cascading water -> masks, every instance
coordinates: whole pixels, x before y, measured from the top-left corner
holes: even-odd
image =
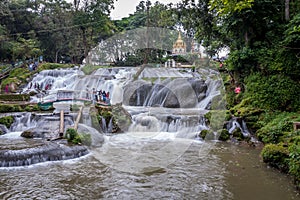
[[[166,69],[146,68],[140,75],[137,80],[129,82],[122,82],[124,90],[123,95],[123,106],[130,114],[132,119],[132,123],[125,134],[108,136],[101,150],[92,152],[100,161],[121,171],[140,172],[145,172],[152,169],[164,167],[173,162],[194,142],[201,130],[208,129],[204,115],[207,111],[206,109],[211,100],[220,94],[219,90],[221,86],[220,82],[215,78],[208,77],[207,81],[202,80],[201,76],[194,76],[191,72],[177,69]],[[107,123],[102,119],[103,129],[108,130]],[[157,149],[151,153],[147,151],[148,147]],[[201,104],[202,100],[206,102]]]
[[[168,155],[171,161],[173,160],[188,147],[202,129],[208,129],[204,116],[209,105],[213,98],[220,94],[220,83],[215,77],[211,77],[212,72],[204,72],[211,75],[209,76],[193,73],[187,70],[160,68],[145,68],[141,73],[136,81],[132,81],[137,71],[137,68],[101,68],[90,75],[84,75],[79,69],[49,70],[40,73],[35,77],[32,80],[24,90],[33,89],[36,91],[43,91],[43,99],[50,99],[54,96],[61,99],[72,98],[86,98],[88,93],[90,99],[92,90],[110,92],[111,96],[111,103],[113,104],[122,102],[123,106],[131,116],[132,120],[132,124],[126,134],[119,135],[118,142],[124,143],[122,137],[134,137],[134,140],[142,140],[146,137],[150,145],[155,140],[166,139],[170,144],[166,147],[174,148],[174,140],[177,145],[183,145],[180,151],[172,150],[176,154]],[[113,128],[113,122],[111,117],[108,122],[102,117],[101,127],[104,133],[111,133]],[[82,122],[88,126],[92,126],[91,119],[88,115],[89,111],[84,111]],[[110,136],[104,146],[104,149],[110,146],[110,139],[118,137],[118,136]],[[39,87],[31,87],[39,84]],[[22,127],[24,123],[18,123]],[[58,134],[54,130],[53,134]],[[101,156],[105,159],[105,154]],[[160,157],[160,162],[164,159]],[[206,76],[207,80],[202,79]]]
[[[136,81],[132,81],[137,70],[133,68],[98,69],[96,80],[90,81],[91,76],[85,77],[75,70],[70,70],[66,76],[58,78],[60,83],[56,83],[55,74],[53,83],[57,90],[81,90],[81,95],[85,96],[86,86],[90,90],[94,88],[110,91],[113,104],[123,102],[123,108],[131,115],[132,123],[128,130],[121,134],[112,134],[102,135],[95,129],[91,127],[91,121],[88,117],[79,124],[78,130],[83,133],[89,133],[92,137],[91,153],[87,156],[69,161],[47,163],[30,167],[14,169],[0,168],[1,199],[39,199],[43,198],[66,199],[140,199],[144,198],[157,199],[255,199],[295,199],[299,198],[291,190],[290,181],[257,162],[258,151],[252,148],[246,149],[225,143],[203,142],[195,139],[195,135],[199,130],[208,129],[204,115],[211,104],[211,100],[218,95],[218,81],[209,75],[214,71],[205,72],[208,76],[196,73],[182,72],[176,69],[147,69]],[[25,139],[19,136],[21,132],[9,132],[12,130],[42,127],[48,128],[46,118],[53,120],[58,116],[42,116],[14,114],[23,125],[14,124],[7,134],[0,136],[0,159],[6,157],[6,162],[1,162],[0,166],[6,166],[27,165],[45,161],[50,161],[73,158],[87,154],[87,149],[83,146],[67,147],[62,141],[56,143],[39,139]],[[157,84],[163,90],[169,92],[162,92],[164,101],[154,100],[151,90]],[[66,124],[73,125],[75,116],[66,119]],[[45,97],[57,91],[49,89]],[[245,129],[244,122],[239,122],[240,128]],[[86,108],[84,116],[87,117],[90,108]],[[228,128],[238,126],[237,123],[231,123]],[[145,103],[147,99],[152,99],[154,103]],[[263,188],[265,192],[257,193],[251,192],[261,190]],[[123,116],[118,112],[113,114],[120,114],[119,118],[123,120]],[[71,82],[73,74],[75,83]],[[106,129],[110,132],[109,123]],[[214,146],[214,151],[209,150]],[[41,83],[44,78],[40,77]]]
[[[15,121],[11,126],[10,131],[13,132],[17,132],[22,131],[35,127],[37,122],[33,118],[32,114],[30,113],[21,113],[18,115],[14,116]]]
[[[251,134],[250,133],[248,129],[244,120],[235,118],[233,118],[228,122],[227,126],[227,129],[231,135],[234,130],[239,129],[242,133],[244,137],[250,137]]]

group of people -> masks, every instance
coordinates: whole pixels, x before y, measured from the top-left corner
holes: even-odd
[[[95,87],[94,89],[93,87],[92,94],[92,98],[93,102],[103,102],[109,104],[110,102],[110,95],[109,91],[106,92],[105,90],[101,91],[103,90],[96,91]],[[87,88],[87,92],[86,97],[87,99],[91,99],[89,97],[89,93]]]
[[[45,85],[45,88],[43,83],[40,84],[36,82],[33,84],[31,81],[28,87],[28,89],[32,89],[33,88],[37,90],[50,90],[52,85],[51,83]]]
[[[96,91],[94,88],[93,90],[94,99],[96,102],[100,102],[98,101],[102,102],[109,103],[110,99],[110,95],[109,91],[106,92],[105,90],[101,91],[103,90]]]

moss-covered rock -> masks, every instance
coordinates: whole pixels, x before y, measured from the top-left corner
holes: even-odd
[[[209,125],[210,129],[214,131],[217,131],[223,128],[224,128],[225,122],[227,120],[230,118],[229,113],[225,110],[212,110],[210,111],[204,115],[204,116],[206,120],[206,124]]]
[[[227,129],[222,129],[217,131],[218,139],[222,141],[226,141],[230,139],[230,135]]]
[[[84,133],[79,133],[80,143],[84,145],[89,146],[92,144],[92,139],[90,134]]]
[[[261,155],[263,159],[263,161],[267,163],[271,166],[276,168],[284,172],[288,172],[289,167],[288,166],[289,153],[288,149],[284,144],[280,143],[281,144],[269,144],[264,147],[261,153]]]
[[[93,72],[100,68],[104,68],[108,66],[98,66],[90,65],[86,65],[80,69],[87,75],[89,75]]]
[[[72,68],[75,66],[72,64],[68,64],[52,63],[43,63],[37,68],[37,72],[40,72],[44,70],[58,69],[63,68]]]
[[[242,132],[239,128],[237,128],[231,133],[233,138],[237,139],[238,141],[242,141],[244,138],[244,136]]]
[[[112,109],[113,119],[113,124],[116,130],[116,132],[121,132],[119,131],[125,132],[127,131],[132,123],[132,119],[130,114],[123,108],[121,104],[116,104],[118,105],[114,105]]]
[[[203,139],[208,140],[214,140],[215,138],[214,132],[211,130],[201,130],[201,131],[198,136]]]

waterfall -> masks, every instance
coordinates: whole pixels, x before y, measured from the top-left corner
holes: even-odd
[[[246,125],[245,121],[240,119],[234,118],[232,118],[227,125],[227,128],[230,134],[236,129],[240,129],[244,137],[249,137],[251,135]]]
[[[163,106],[163,104],[169,93],[169,89],[161,85],[157,84],[155,84],[152,88],[147,97],[143,105],[144,106],[151,106],[156,105]],[[140,105],[139,103],[138,105]]]
[[[113,129],[113,117],[111,117],[107,123],[106,119],[103,117],[101,117],[101,126],[103,133],[112,133]]]
[[[101,127],[104,133],[108,133],[108,131],[105,118],[101,116],[101,121],[102,127]]]
[[[160,113],[156,114],[152,112],[150,116],[149,113],[145,112],[134,114],[132,117],[133,122],[129,129],[129,132],[140,132],[140,133],[144,132],[163,133],[163,132],[174,133],[174,136],[194,139],[199,131],[203,130],[208,128],[206,124],[204,116],[201,114],[196,115],[193,113],[189,113],[192,115],[187,116],[186,113],[182,114],[178,113],[179,114],[173,114],[166,111],[164,114]]]
[[[111,117],[108,124],[107,129],[108,134],[109,133],[112,133],[113,126],[112,122],[113,118]]]
[[[31,99],[32,102],[37,102],[41,100],[41,96],[44,101],[50,101],[54,100],[58,94],[60,98],[69,98],[86,99],[87,94],[88,92],[89,96],[93,88],[97,91],[106,91],[111,93],[111,104],[120,103],[122,100],[122,93],[123,95],[122,86],[129,81],[135,72],[136,68],[117,68],[107,69],[101,68],[96,71],[90,75],[86,75],[81,71],[76,69],[52,70],[45,70],[36,75],[27,85],[23,90],[23,93],[29,93],[30,91],[34,91],[40,93]],[[47,84],[49,86],[46,88]]]
[[[198,103],[197,107],[201,108],[202,109],[210,109],[210,105],[214,97],[220,95],[220,91],[221,83],[219,80],[215,80],[209,79],[206,82],[206,83],[208,86],[208,88],[206,92],[206,96],[203,100]]]
[[[137,143],[140,138],[148,138],[150,143],[154,140],[169,140],[178,142],[183,147],[179,149],[172,143],[168,144],[165,148],[171,148],[173,152],[178,150],[178,154],[182,153],[203,129],[208,129],[204,115],[211,106],[214,98],[221,94],[220,89],[222,85],[217,76],[217,72],[211,71],[206,71],[202,74],[192,73],[185,69],[145,68],[138,77],[135,77],[138,68],[129,68],[123,67],[119,68],[101,68],[89,75],[84,75],[83,72],[77,69],[53,70],[46,70],[36,75],[23,91],[33,90],[42,94],[45,101],[54,98],[64,99],[81,98],[85,99],[87,94],[90,95],[92,90],[110,92],[111,104],[122,103],[126,111],[131,115],[132,123],[127,131],[124,130],[126,137],[137,136]],[[15,124],[12,125],[11,131],[22,131],[30,129],[36,138],[40,138],[49,139],[54,138],[58,135],[59,119],[58,115],[38,117],[40,116],[31,117],[31,114],[25,114],[20,116],[16,116]],[[43,149],[51,154],[57,145],[51,143],[50,146],[44,146],[39,149],[32,149],[32,153],[28,152],[26,159],[30,161],[18,161],[13,159],[14,153],[20,158],[23,152],[12,152],[8,153],[8,157],[15,163],[19,162],[23,164],[27,164],[54,159],[46,154]],[[88,133],[92,132],[92,138],[96,138],[92,145],[102,144],[102,140],[103,136],[89,128],[92,124],[89,111],[85,108],[82,120],[84,125],[79,126]],[[104,133],[111,133],[113,132],[113,118],[107,119],[101,116],[101,128]],[[66,129],[74,124],[72,117],[65,116]],[[67,154],[63,154],[58,159],[70,158]],[[113,134],[107,134],[107,137],[113,137]],[[39,88],[34,87],[35,84],[39,84]],[[86,152],[82,148],[79,152]],[[47,84],[52,86],[46,89]],[[37,101],[38,96],[32,101]],[[240,125],[245,130],[244,124]],[[177,153],[174,158],[178,158]]]
[[[33,117],[31,113],[22,113],[22,114],[15,116],[14,117],[14,122],[11,126],[10,131],[15,132],[19,131],[23,131],[34,127],[36,126],[36,122],[37,121],[33,120]]]

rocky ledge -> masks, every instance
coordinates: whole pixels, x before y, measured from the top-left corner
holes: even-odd
[[[66,140],[50,141],[38,140],[27,142],[25,138],[24,140],[16,141],[19,145],[13,147],[9,145],[3,145],[0,149],[0,167],[9,167],[24,166],[50,161],[55,161],[72,159],[80,157],[89,154],[87,147],[78,145],[69,145]]]

